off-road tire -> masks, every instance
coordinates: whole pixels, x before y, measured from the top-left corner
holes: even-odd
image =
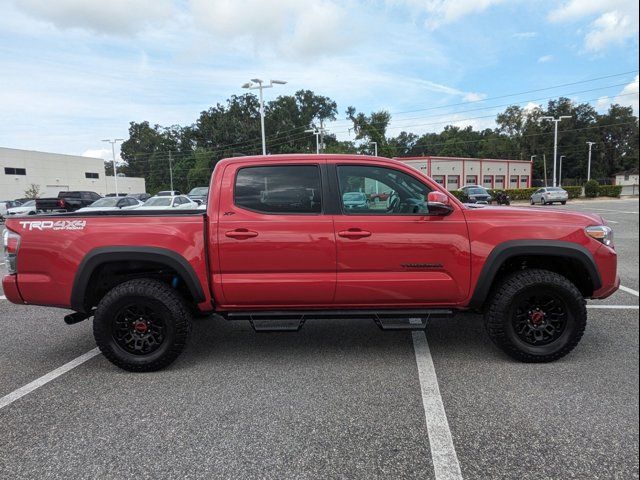
[[[154,279],[136,279],[119,284],[107,293],[99,303],[96,310],[93,323],[93,330],[96,343],[106,358],[117,366],[125,370],[135,372],[146,372],[159,370],[169,365],[178,357],[185,347],[188,339],[191,327],[191,313],[181,296],[167,284]],[[150,305],[156,309],[163,320],[166,334],[157,349],[147,354],[138,354],[130,353],[120,346],[114,335],[116,316],[125,305],[138,302]]]
[[[485,314],[485,324],[487,332],[494,343],[510,356],[523,362],[538,363],[555,361],[571,352],[579,342],[585,330],[587,318],[586,302],[580,292],[573,283],[563,276],[550,271],[538,269],[530,269],[512,273],[499,283],[494,290]],[[564,302],[567,314],[565,329],[559,337],[548,344],[535,346],[524,342],[515,331],[514,322],[515,310],[520,299],[532,292],[538,292],[545,289],[555,294]]]

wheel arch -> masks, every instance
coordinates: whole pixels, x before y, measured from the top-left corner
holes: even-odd
[[[85,313],[92,306],[87,304],[87,296],[91,293],[92,285],[91,280],[100,269],[108,265],[126,262],[142,262],[167,268],[176,273],[182,280],[187,291],[196,303],[204,302],[206,298],[200,282],[193,268],[183,256],[174,251],[158,247],[122,246],[115,246],[111,247],[100,247],[92,250],[85,255],[76,272],[73,284],[70,302],[72,310]]]
[[[525,264],[519,268],[528,268],[526,261],[531,262],[530,268],[545,268],[564,275],[575,283],[586,298],[602,286],[600,274],[591,252],[581,245],[571,242],[552,240],[532,240],[514,240],[501,243],[492,250],[485,261],[475,286],[469,305],[471,309],[478,310],[482,308],[496,282],[505,272],[514,271],[515,262],[521,261]]]

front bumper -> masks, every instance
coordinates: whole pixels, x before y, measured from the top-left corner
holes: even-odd
[[[601,278],[601,287],[593,292],[592,298],[597,299],[603,299],[608,297],[617,291],[620,285],[620,278],[617,271],[617,255],[614,249],[613,249],[602,244],[595,253],[594,256]]]

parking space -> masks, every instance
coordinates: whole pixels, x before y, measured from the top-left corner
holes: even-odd
[[[638,269],[638,199],[613,201],[573,202],[566,206],[535,207],[593,211],[606,217],[615,231],[622,284],[629,288],[596,305],[623,308],[590,309],[586,335],[573,353],[557,362],[539,365],[516,363],[491,345],[479,316],[468,314],[431,322],[426,330],[429,356],[416,358],[413,335],[408,332],[381,332],[371,321],[309,321],[299,333],[255,333],[245,322],[234,323],[215,318],[196,320],[190,346],[171,368],[152,374],[133,374],[118,370],[99,355],[0,409],[0,478],[229,478],[422,478],[455,479],[456,471],[442,470],[443,458],[451,454],[438,434],[448,429],[463,478],[638,478],[638,299]],[[90,322],[67,326],[62,321],[65,311],[0,303],[0,398],[94,348]],[[433,361],[439,390],[425,384],[422,361]],[[445,424],[430,411],[431,400],[441,401],[446,415]]]

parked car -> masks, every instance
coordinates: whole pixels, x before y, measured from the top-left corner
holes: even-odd
[[[9,209],[17,207],[21,205],[20,202],[18,202],[14,200],[0,200],[0,216],[5,217],[8,215],[8,211]]]
[[[544,187],[537,190],[531,195],[530,200],[530,205],[539,204],[544,205],[556,203],[561,203],[563,206],[567,203],[569,196],[568,192],[560,187]]]
[[[107,197],[125,197],[129,195],[125,193],[124,193],[108,193],[104,196]]]
[[[144,203],[133,197],[115,197],[107,197],[99,199],[88,206],[76,210],[79,212],[113,211],[122,209],[126,210],[135,208],[143,205]]]
[[[144,202],[150,198],[151,198],[151,195],[147,193],[134,193],[127,196],[135,198],[143,202]]]
[[[156,210],[179,209],[196,209],[199,205],[198,203],[193,201],[184,195],[178,195],[176,196],[156,196],[149,199],[142,205],[136,208],[136,210]]]
[[[71,212],[90,205],[94,202],[102,197],[95,192],[87,191],[61,191],[56,198],[40,198],[36,199],[36,210],[44,212]]]
[[[176,210],[164,212],[124,211],[89,218],[80,214],[8,218],[3,240],[8,273],[2,280],[3,294],[9,302],[71,309],[64,319],[69,325],[93,317],[93,331],[97,345],[106,358],[119,367],[133,372],[159,370],[174,361],[186,347],[194,313],[217,313],[229,320],[248,320],[255,329],[298,329],[306,319],[370,318],[383,328],[425,329],[428,318],[448,318],[456,312],[482,312],[489,337],[510,356],[524,362],[551,362],[568,354],[578,344],[586,328],[587,312],[584,299],[603,299],[616,292],[620,283],[612,232],[601,216],[579,212],[508,207],[474,208],[461,202],[435,182],[401,161],[357,155],[272,155],[222,159],[213,172],[207,216],[196,210]],[[369,184],[378,180],[393,189],[388,208],[375,213],[343,208],[344,185]],[[147,202],[170,201],[173,197],[155,197]],[[411,211],[418,200],[423,205],[419,212]]]
[[[7,215],[33,215],[37,213],[36,202],[35,200],[29,200],[20,205],[7,209]]]
[[[470,203],[489,204],[492,202],[492,198],[489,192],[483,187],[475,185],[468,185],[460,188],[459,191],[462,192],[462,196],[461,201],[464,203]]]
[[[342,203],[345,209],[369,209],[370,201],[367,197],[365,193],[359,192],[348,192],[343,194],[343,199]]]
[[[198,201],[202,203],[206,202],[208,194],[209,188],[207,187],[194,187],[187,195],[190,199],[194,201]]]
[[[161,191],[157,192],[155,196],[176,196],[181,195],[183,194],[179,191],[175,190],[168,190],[166,191]]]

